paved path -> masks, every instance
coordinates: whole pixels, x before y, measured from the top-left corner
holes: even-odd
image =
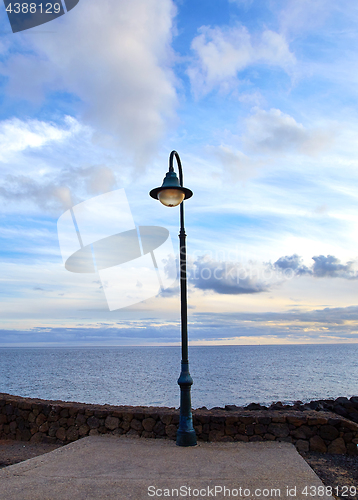
[[[226,443],[201,443],[195,447],[184,448],[176,446],[174,441],[106,436],[92,436],[77,441],[49,453],[0,470],[0,500],[112,500],[174,498],[220,499],[235,498],[247,500],[264,499],[305,500],[333,498],[322,494],[322,482],[290,443],[278,442]]]

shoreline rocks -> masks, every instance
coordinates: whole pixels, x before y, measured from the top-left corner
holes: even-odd
[[[317,411],[329,411],[337,414],[354,422],[358,423],[358,396],[352,396],[351,398],[343,397],[339,397],[335,399],[330,399],[314,400],[304,404],[302,401],[297,401],[292,404],[284,404],[279,401],[273,403],[269,406],[262,405],[257,403],[251,403],[247,406],[241,407],[234,405],[227,405],[223,408],[214,408],[217,410],[233,411],[250,410],[258,410],[262,411],[267,410],[303,411],[308,411],[312,410]]]

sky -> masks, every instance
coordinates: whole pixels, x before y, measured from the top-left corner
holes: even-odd
[[[168,229],[175,253],[169,266],[173,273],[178,263],[179,208],[167,208],[148,196],[150,190],[160,185],[168,169],[169,152],[178,151],[184,171],[184,185],[195,193],[185,204],[188,265],[188,325],[190,345],[349,343],[358,341],[358,224],[358,118],[357,114],[358,72],[358,5],[340,0],[83,0],[59,19],[13,34],[4,6],[0,4],[0,295],[0,346],[178,345],[180,341],[180,298],[178,281],[158,295],[130,306],[110,311],[98,273],[73,273],[64,268],[56,222],[66,211],[96,197],[124,189],[135,226],[159,226]],[[107,216],[117,218],[113,210]]]

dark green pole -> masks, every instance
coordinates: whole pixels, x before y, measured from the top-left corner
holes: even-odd
[[[184,225],[184,200],[180,205],[180,230],[179,234],[180,250],[180,281],[181,303],[181,335],[182,351],[181,372],[178,381],[180,388],[180,416],[179,425],[176,442],[177,446],[194,446],[197,444],[196,435],[193,425],[191,406],[191,387],[193,380],[189,372],[188,349],[187,312],[187,288],[186,265],[186,237]],[[173,159],[176,158],[179,170],[180,185],[183,187],[183,179],[182,168],[180,158],[176,151],[172,151],[170,155],[169,166],[170,172],[173,168]]]

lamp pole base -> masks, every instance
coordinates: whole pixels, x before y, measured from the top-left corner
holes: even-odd
[[[177,433],[176,441],[176,445],[185,447],[192,446],[196,446],[197,444],[197,440],[195,431],[194,429],[190,431],[184,431],[178,430]]]
[[[191,386],[193,382],[189,372],[189,364],[187,360],[181,362],[181,373],[178,382],[180,389],[180,412],[179,427],[177,433],[177,437],[176,444],[179,446],[194,446],[197,444],[196,435],[193,425],[191,406]]]

